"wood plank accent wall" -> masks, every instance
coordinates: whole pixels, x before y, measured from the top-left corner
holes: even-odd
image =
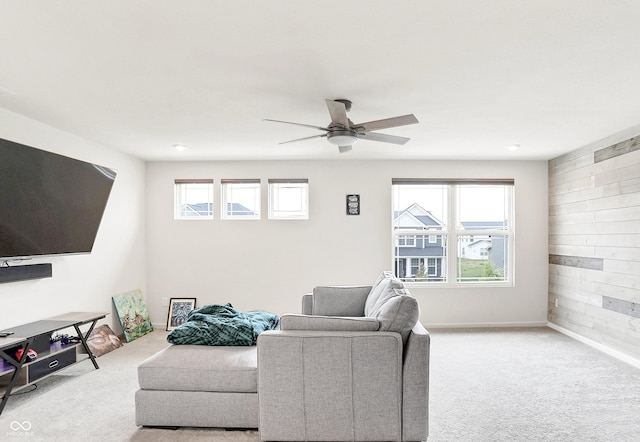
[[[640,136],[609,144],[596,143],[549,161],[549,283],[548,320],[558,325],[634,358],[640,359]]]

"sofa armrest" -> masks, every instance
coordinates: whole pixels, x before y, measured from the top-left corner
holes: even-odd
[[[258,391],[260,415],[260,440],[400,440],[402,428],[402,360],[403,346],[400,334],[392,332],[339,332],[275,330],[262,333],[258,338],[257,350],[258,358]]]
[[[379,327],[379,322],[376,318],[366,317],[351,317],[329,316],[285,314],[280,317],[280,330],[305,330],[328,331],[377,331]]]
[[[370,285],[362,286],[318,286],[313,289],[311,301],[311,314],[325,316],[348,316],[359,317],[364,316],[364,308],[367,297],[371,289]]]
[[[430,335],[420,322],[417,322],[410,334],[404,349],[403,380],[403,440],[416,441],[427,440],[428,432],[429,367],[430,359]]]

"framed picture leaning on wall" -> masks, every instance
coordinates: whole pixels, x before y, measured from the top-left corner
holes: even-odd
[[[196,298],[171,298],[169,306],[167,324],[166,330],[169,331],[174,329],[185,322],[186,322],[188,314],[195,308],[196,302]]]

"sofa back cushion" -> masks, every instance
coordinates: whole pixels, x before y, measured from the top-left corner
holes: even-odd
[[[364,305],[370,291],[370,286],[318,286],[313,289],[312,306],[312,314],[324,316],[351,316],[360,317],[364,315]]]

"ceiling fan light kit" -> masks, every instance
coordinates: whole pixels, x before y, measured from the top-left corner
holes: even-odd
[[[331,123],[326,127],[316,126],[279,120],[265,119],[267,121],[298,125],[324,131],[324,134],[301,138],[283,142],[279,144],[282,144],[301,141],[318,138],[326,137],[331,144],[338,146],[340,154],[352,150],[352,145],[360,139],[403,145],[409,141],[409,138],[379,133],[373,133],[373,131],[418,123],[417,118],[412,114],[357,124],[355,124],[348,118],[346,114],[351,108],[351,101],[344,99],[328,100],[327,98],[326,102],[331,118]]]
[[[352,130],[335,130],[327,133],[327,138],[329,142],[337,146],[350,146],[358,141],[357,133]]]

